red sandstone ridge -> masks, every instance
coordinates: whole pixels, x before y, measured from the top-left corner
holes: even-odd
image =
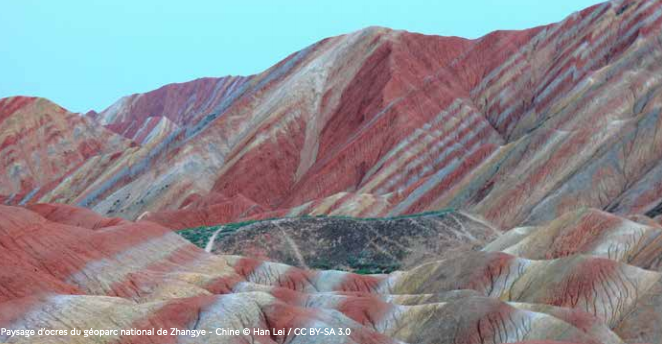
[[[144,213],[140,218],[142,220],[151,220],[168,226],[174,229],[182,229],[199,226],[212,226],[227,223],[241,219],[247,219],[265,213],[265,208],[241,195],[229,198],[219,194],[211,193],[203,197],[196,195],[191,195],[181,206],[182,209],[161,211],[153,213],[149,212]]]
[[[40,215],[46,219],[53,222],[90,229],[94,229],[94,230],[126,223],[126,220],[119,218],[108,218],[102,217],[90,210],[66,205],[38,204],[32,204],[26,208]]]
[[[121,99],[100,113],[93,112],[88,115],[100,123],[123,136],[141,143],[152,141],[156,131],[163,131],[162,127],[169,126],[171,131],[181,127],[192,127],[204,121],[205,117],[222,111],[235,89],[239,89],[249,79],[244,77],[225,77],[221,78],[202,78],[186,83],[170,84],[153,91],[143,94],[134,94]]]
[[[62,330],[100,328],[111,330],[170,328],[213,331],[217,328],[306,328],[310,326],[350,329],[350,334],[324,336],[298,335],[270,336],[210,334],[197,338],[184,335],[125,337],[111,335],[92,339],[74,335],[35,335],[28,341],[37,343],[72,342],[178,342],[187,343],[252,342],[307,343],[325,340],[336,343],[410,342],[427,343],[500,343],[536,340],[554,340],[564,342],[618,342],[622,339],[611,330],[631,324],[642,324],[644,315],[659,323],[660,315],[641,304],[659,291],[660,274],[601,257],[579,254],[548,261],[533,261],[500,252],[471,251],[440,261],[434,261],[392,274],[360,275],[345,272],[309,270],[237,256],[218,256],[207,253],[165,228],[150,222],[125,222],[93,229],[73,224],[102,225],[106,219],[83,210],[60,205],[44,205],[36,208],[41,214],[23,208],[0,206],[0,258],[11,265],[0,266],[0,327],[7,328]],[[10,343],[25,341],[24,337],[0,335],[0,341]],[[634,341],[639,336],[626,334],[628,329],[622,332]],[[59,215],[58,221],[41,216]]]
[[[80,117],[101,133],[72,148],[30,158],[15,150],[3,164],[5,174],[1,194],[5,204],[56,202],[84,206],[111,217],[118,216],[134,220],[142,216],[167,225],[176,219],[188,227],[269,215],[338,214],[360,216],[400,215],[450,207],[479,214],[503,228],[543,223],[583,205],[624,215],[636,214],[659,217],[662,204],[659,125],[660,95],[656,80],[660,50],[656,39],[662,27],[661,2],[634,0],[603,3],[574,14],[559,23],[523,31],[498,31],[475,40],[452,37],[429,36],[375,27],[321,41],[295,53],[261,74],[245,77],[204,78],[125,97],[102,112]],[[23,116],[12,123],[27,141],[34,141]],[[9,117],[24,101],[3,100],[3,118]],[[32,107],[21,108],[30,115],[67,113],[54,105],[60,113]],[[8,145],[18,140],[15,135],[3,140]],[[35,160],[45,169],[34,170]],[[192,199],[209,202],[191,204]]]
[[[312,324],[335,328],[351,328],[351,335],[336,335],[323,339],[335,342],[498,343],[544,340],[582,343],[659,342],[662,315],[657,307],[661,291],[659,263],[645,260],[660,257],[662,230],[591,209],[567,215],[535,230],[513,230],[496,238],[481,251],[466,250],[441,260],[435,258],[406,270],[389,274],[361,275],[346,272],[309,270],[240,256],[208,254],[166,228],[150,222],[124,222],[102,226],[108,219],[79,208],[53,204],[33,207],[36,212],[24,208],[0,206],[0,258],[9,265],[0,266],[0,328],[92,329],[169,328],[196,330],[223,328],[302,328]],[[319,342],[321,338],[309,336],[225,336],[212,334],[199,339],[186,336],[104,337],[94,340],[109,342]],[[74,335],[41,335],[29,340],[37,343],[91,341]],[[446,219],[446,226],[466,235],[473,221],[465,216],[454,224],[452,218]],[[569,237],[579,245],[566,252],[553,251]],[[25,341],[22,337],[2,335],[0,341],[10,343]],[[532,251],[537,244],[551,248],[548,254]],[[593,229],[583,230],[583,224],[594,222]],[[342,250],[330,245],[328,251]],[[611,237],[595,236],[607,232]],[[375,244],[381,241],[375,233]]]
[[[31,200],[36,200],[50,193],[66,177],[78,169],[85,169],[85,163],[93,160],[97,157],[124,150],[130,147],[131,143],[110,131],[105,130],[95,122],[85,117],[71,113],[47,100],[38,98],[19,96],[0,100],[0,163],[3,174],[0,174],[0,195],[6,196],[2,202],[6,204],[24,204]]]

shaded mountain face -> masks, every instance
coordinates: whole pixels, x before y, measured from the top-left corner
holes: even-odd
[[[295,53],[261,74],[245,77],[206,78],[125,97],[103,111],[86,115],[97,131],[111,132],[132,142],[133,146],[115,148],[99,135],[100,148],[53,172],[44,169],[41,177],[28,179],[27,166],[3,162],[7,176],[22,174],[25,178],[6,179],[1,192],[7,204],[57,202],[89,207],[102,214],[136,220],[141,216],[168,226],[177,221],[177,228],[207,226],[247,219],[323,214],[368,217],[402,215],[451,207],[481,215],[500,228],[540,224],[579,207],[594,207],[621,215],[644,214],[656,219],[660,214],[660,145],[660,36],[662,11],[660,1],[632,1],[606,2],[574,14],[560,23],[523,31],[499,31],[476,40],[422,35],[376,27],[324,40]],[[3,107],[0,118],[8,117],[12,108]],[[55,160],[48,156],[40,158],[43,165]],[[96,162],[76,166],[74,162]]]
[[[206,78],[125,97],[99,113],[74,114],[42,98],[16,97],[0,100],[0,270],[0,327],[14,329],[129,329],[174,328],[208,333],[196,339],[186,335],[103,336],[47,335],[28,339],[0,334],[0,342],[386,342],[467,343],[538,341],[577,342],[661,342],[662,190],[662,0],[614,0],[577,12],[559,23],[523,31],[498,31],[476,40],[422,35],[374,27],[323,40],[295,53],[261,74],[244,77]],[[350,335],[215,335],[215,328],[296,328],[312,326],[350,329]]]

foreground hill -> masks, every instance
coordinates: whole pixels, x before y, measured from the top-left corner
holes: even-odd
[[[0,267],[0,327],[16,330],[52,329],[56,330],[89,329],[115,330],[175,328],[189,332],[185,335],[113,335],[88,337],[73,335],[0,336],[2,342],[286,342],[510,342],[548,340],[574,342],[661,342],[659,299],[662,288],[660,266],[662,227],[652,221],[642,224],[593,209],[566,215],[545,226],[507,232],[479,251],[466,249],[442,260],[429,258],[407,270],[387,274],[361,275],[335,270],[311,270],[247,257],[209,254],[166,228],[150,222],[133,222],[105,218],[83,209],[60,205],[36,205],[29,209],[0,206],[0,257],[4,265]],[[309,336],[282,335],[216,335],[216,328],[244,329],[300,328],[312,326],[351,330],[350,335]],[[437,232],[446,236],[476,221],[458,219],[456,225]],[[325,251],[341,250],[345,243],[327,244]],[[191,337],[191,331],[207,331],[205,336]],[[388,227],[382,227],[377,234],[387,235]],[[326,222],[342,222],[347,220],[332,218]],[[535,251],[536,243],[546,250]]]
[[[24,198],[5,198],[5,204],[56,202],[88,207],[105,215],[136,219],[142,216],[167,225],[174,219],[186,227],[220,224],[244,219],[305,215],[393,216],[447,208],[470,211],[503,228],[545,222],[584,205],[623,215],[642,214],[659,219],[662,142],[660,127],[660,31],[662,27],[662,3],[654,0],[608,1],[572,15],[560,23],[523,31],[498,31],[476,40],[415,34],[374,27],[321,41],[293,54],[261,74],[245,77],[208,78],[164,87],[148,93],[128,96],[101,112],[86,115],[103,132],[111,131],[133,142],[134,147],[107,155],[88,149],[88,164],[70,165],[57,171],[45,170],[39,179],[8,179],[0,194]],[[16,170],[10,161],[3,163],[5,172]],[[113,147],[101,135],[101,148]],[[0,119],[12,113],[2,108]],[[49,155],[41,161],[55,160]]]

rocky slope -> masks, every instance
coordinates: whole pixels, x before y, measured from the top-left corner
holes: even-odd
[[[325,340],[337,342],[385,342],[516,341],[538,339],[582,341],[618,341],[618,336],[606,327],[634,305],[636,296],[616,297],[620,310],[604,304],[605,315],[594,316],[581,306],[573,310],[569,302],[558,300],[558,307],[549,306],[548,296],[539,296],[541,290],[526,283],[545,275],[567,280],[588,267],[603,267],[615,289],[645,291],[659,279],[658,274],[615,262],[576,255],[562,261],[531,261],[505,254],[468,252],[463,256],[391,274],[364,276],[336,271],[312,271],[238,256],[217,256],[206,253],[165,228],[149,222],[115,224],[95,229],[72,226],[77,223],[90,223],[87,212],[73,213],[65,207],[51,205],[31,210],[1,206],[0,233],[4,265],[0,269],[0,325],[11,329],[89,329],[170,328],[208,330],[224,327],[277,328],[301,327],[309,325],[350,328],[351,336],[335,336]],[[164,336],[144,337],[80,337],[68,335],[57,337],[35,337],[29,341],[104,341],[143,342],[162,341],[199,342],[248,341],[279,342],[320,341],[320,338],[294,337],[222,337],[215,335],[197,338]],[[38,213],[49,215],[67,213],[72,215],[67,224],[51,221]],[[597,292],[586,286],[578,286],[579,292],[588,298]],[[24,337],[2,337],[3,342],[22,342]],[[76,215],[85,215],[86,222],[76,222]],[[106,222],[100,215],[94,225]],[[519,299],[507,299],[514,291]],[[597,291],[603,295],[612,291]]]
[[[24,97],[13,97],[0,100],[0,164],[3,169],[0,177],[0,199],[6,204],[24,204],[31,200],[40,198],[52,191],[74,171],[87,168],[87,164],[104,155],[108,156],[129,149],[132,143],[110,131],[106,130],[86,117],[70,113],[64,109],[44,99]]]
[[[650,220],[645,224],[589,209],[571,213],[543,226],[511,230],[479,250],[464,250],[440,260],[431,258],[425,263],[388,274],[361,275],[335,270],[312,270],[247,257],[209,254],[166,228],[150,222],[116,222],[85,210],[61,205],[42,205],[31,208],[0,207],[0,254],[3,265],[0,269],[0,327],[15,330],[87,330],[92,329],[115,330],[175,328],[188,331],[186,335],[112,335],[100,336],[70,335],[0,336],[1,342],[288,342],[506,342],[554,340],[572,342],[661,342],[658,325],[662,320],[658,304],[662,276],[657,259],[662,256],[662,226]],[[312,327],[351,330],[350,335],[216,335],[216,328],[244,329],[305,328]],[[456,226],[475,226],[475,221],[458,219]],[[326,251],[347,245],[340,242],[326,245]],[[206,335],[191,336],[192,330]],[[452,226],[439,233],[452,232]],[[347,221],[333,218],[322,221]]]
[[[423,35],[375,27],[321,41],[293,54],[261,74],[243,77],[204,78],[125,97],[101,112],[74,114],[42,98],[14,97],[0,100],[0,282],[0,328],[15,330],[110,330],[176,328],[187,335],[44,335],[25,338],[0,333],[0,342],[482,342],[554,341],[559,342],[662,342],[660,303],[662,295],[662,119],[662,0],[613,0],[574,14],[559,23],[523,31],[498,31],[476,40]],[[330,327],[343,335],[215,335],[216,328],[280,329]]]
[[[481,215],[501,228],[543,223],[579,207],[593,207],[621,215],[642,214],[655,218],[660,216],[660,99],[660,31],[662,27],[662,3],[655,0],[614,1],[600,4],[574,14],[559,23],[523,31],[498,31],[476,40],[422,35],[373,27],[350,34],[326,39],[295,53],[261,74],[245,77],[210,78],[170,85],[148,93],[127,96],[100,113],[90,112],[87,117],[97,125],[97,131],[112,131],[132,142],[135,147],[119,148],[111,155],[88,150],[88,164],[44,171],[39,179],[8,179],[0,194],[24,198],[5,198],[5,204],[56,202],[85,206],[105,215],[136,219],[142,216],[167,225],[175,218],[179,228],[225,223],[247,218],[327,214],[369,217],[401,215],[451,207]],[[8,161],[2,165],[6,171],[19,170]],[[101,137],[102,148],[114,147]],[[12,113],[2,108],[0,119]]]

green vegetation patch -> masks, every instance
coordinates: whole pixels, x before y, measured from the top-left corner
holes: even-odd
[[[220,239],[225,235],[231,234],[243,227],[259,222],[273,220],[273,218],[269,219],[259,220],[252,220],[233,223],[210,226],[204,226],[179,230],[175,232],[197,246],[204,249],[212,235],[220,228],[222,228],[216,239]]]
[[[180,230],[175,232],[197,246],[204,249],[212,236],[216,232],[221,228],[214,242],[216,242],[226,236],[234,233],[247,226],[260,222],[284,219],[288,218],[268,218],[270,219],[252,220],[233,223],[210,226],[204,226]],[[290,219],[321,218],[363,221],[387,221],[421,217],[441,216],[456,211],[453,209],[439,210],[399,216],[375,218],[362,218],[346,216],[314,215],[316,216],[305,215]],[[348,264],[352,272],[359,274],[372,274],[389,273],[398,269],[399,263],[370,263],[358,258],[350,258]],[[324,270],[329,269],[340,269],[336,266],[332,265],[329,259],[319,258],[308,263],[311,268]]]

